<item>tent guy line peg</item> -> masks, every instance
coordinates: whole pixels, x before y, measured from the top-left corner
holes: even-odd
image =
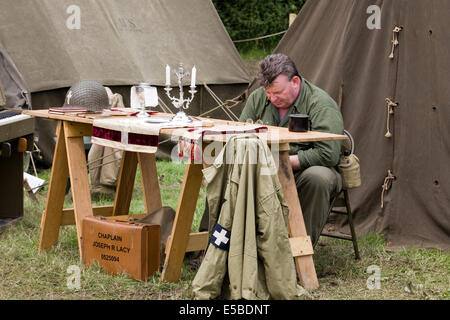
[[[403,27],[399,26],[396,26],[393,30],[392,48],[391,52],[389,56],[390,59],[393,59],[394,57],[394,53],[395,47],[399,45],[398,36],[399,32],[402,31]]]
[[[387,98],[385,99],[387,106],[387,119],[386,123],[387,131],[385,135],[386,138],[390,138],[392,137],[392,133],[390,131],[390,126],[389,128],[390,120],[390,115],[393,115],[394,113],[394,107],[398,107],[398,103],[393,102],[391,99]]]

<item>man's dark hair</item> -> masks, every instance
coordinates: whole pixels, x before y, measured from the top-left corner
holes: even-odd
[[[276,54],[271,54],[266,57],[259,63],[259,67],[257,76],[259,81],[262,86],[266,88],[270,87],[275,78],[282,74],[286,75],[290,81],[294,76],[299,76],[297,69],[293,61],[285,54],[278,53]]]

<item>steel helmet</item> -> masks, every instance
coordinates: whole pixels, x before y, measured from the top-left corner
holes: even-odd
[[[104,86],[99,83],[99,82],[91,80],[86,80],[78,82],[74,85],[68,90],[66,94],[64,106],[82,107],[87,109],[89,111],[96,112],[100,112],[104,109],[109,108],[109,101],[107,92]]]

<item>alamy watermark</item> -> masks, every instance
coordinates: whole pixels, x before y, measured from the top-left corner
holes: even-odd
[[[66,13],[69,14],[68,18],[66,20],[66,27],[71,30],[77,30],[81,29],[81,10],[79,6],[75,5],[71,5],[67,7],[66,12]]]
[[[81,287],[81,270],[79,266],[75,265],[70,265],[67,269],[67,273],[70,274],[67,278],[67,280],[66,284],[68,289],[71,290],[79,290]]]
[[[260,175],[273,175],[278,172],[280,151],[280,135],[278,131],[264,131],[258,132],[249,130],[244,133],[248,134],[256,134],[261,141],[269,145],[269,153],[266,153],[266,149],[261,147],[251,149],[248,144],[252,142],[252,139],[244,139],[237,143],[235,147],[240,149],[227,148],[223,150],[225,146],[225,141],[229,141],[236,133],[221,133],[221,140],[203,142],[203,139],[208,140],[207,134],[202,139],[201,135],[187,139],[181,138],[185,133],[185,129],[175,129],[170,138],[175,145],[171,151],[170,157],[173,162],[187,162],[197,164],[213,165],[218,161],[222,164],[258,164],[261,170]],[[226,152],[219,157],[221,152]],[[253,138],[251,135],[247,138]]]
[[[381,29],[381,8],[377,5],[371,5],[367,8],[366,13],[370,15],[366,22],[367,28],[370,30],[374,30]]]
[[[375,265],[371,265],[366,269],[366,273],[372,274],[368,278],[366,282],[366,287],[370,290],[377,290],[381,289],[381,269],[379,266]]]

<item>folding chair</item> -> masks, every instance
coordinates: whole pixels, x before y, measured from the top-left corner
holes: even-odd
[[[350,204],[348,189],[343,187],[341,191],[333,198],[331,200],[329,213],[333,213],[347,216],[351,235],[348,235],[329,232],[324,229],[321,234],[321,235],[340,239],[352,241],[354,249],[355,255],[355,259],[358,260],[360,259],[357,240],[353,222],[353,215]],[[354,151],[354,140],[350,133],[346,130],[343,132],[348,136],[348,140],[343,142],[343,153],[350,156]],[[345,208],[338,210],[334,208]]]

